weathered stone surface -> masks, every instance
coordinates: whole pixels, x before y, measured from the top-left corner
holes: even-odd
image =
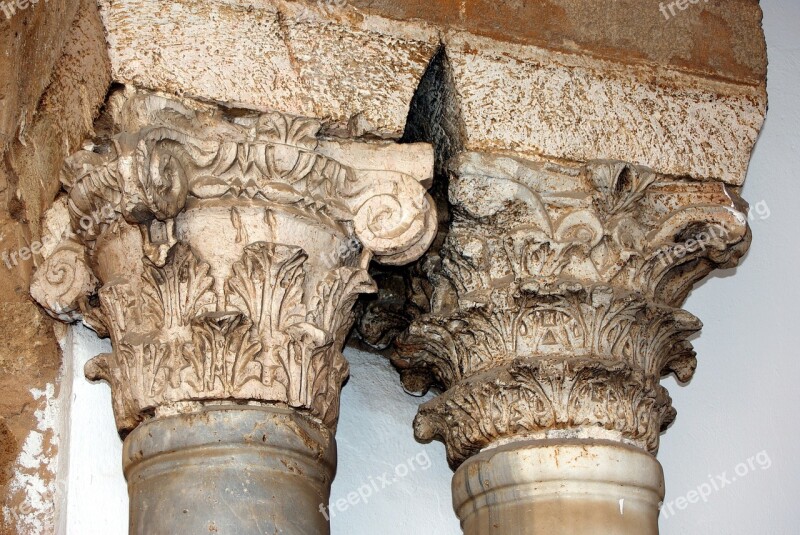
[[[87,132],[110,79],[197,100],[166,104],[159,96],[135,114],[112,101],[103,140],[70,160],[68,203],[58,204],[46,224],[53,234],[65,230],[65,211],[76,235],[58,247],[48,247],[32,293],[57,317],[70,321],[81,317],[114,339],[114,354],[98,357],[87,371],[112,383],[119,426],[124,433],[141,422],[228,401],[284,404],[333,428],[344,365],[340,353],[355,293],[373,289],[365,268],[373,255],[392,265],[416,258],[434,238],[435,216],[424,196],[434,167],[428,146],[396,144],[379,138],[434,142],[439,172],[452,165],[454,221],[446,243],[413,269],[409,295],[392,294],[399,315],[417,317],[398,360],[410,388],[440,385],[449,391],[421,409],[416,431],[420,438],[443,437],[454,465],[483,447],[520,439],[582,437],[626,442],[655,452],[659,431],[674,417],[667,393],[657,382],[663,372],[689,378],[695,358],[687,339],[700,323],[678,308],[693,282],[716,267],[734,265],[750,241],[736,187],[742,183],[766,107],[764,44],[755,0],[706,1],[666,18],[653,0],[586,1],[582,0],[389,2],[385,0],[338,2],[266,0],[101,1],[102,25],[92,2],[49,1],[19,13],[3,36],[14,59],[0,58],[2,113],[3,181],[12,224],[1,227],[12,251],[39,239],[39,219],[60,188],[57,170]],[[15,262],[16,274],[0,288],[10,300],[4,313],[27,326],[14,331],[53,350],[35,361],[44,375],[54,378],[58,364],[51,336],[24,296],[33,260]],[[0,425],[8,459],[18,455],[24,410]],[[7,358],[10,382],[27,372],[28,355]],[[375,327],[378,343],[388,343],[380,330],[403,328],[403,317]],[[41,466],[16,470],[14,477],[42,476]],[[40,409],[52,390],[35,390]],[[79,12],[74,32],[59,32]],[[48,523],[46,507],[29,521]],[[64,60],[50,76],[63,47]]]
[[[50,83],[54,67],[60,57],[69,32],[63,30],[74,20],[81,0],[49,0],[15,12],[9,17],[0,11],[0,74],[0,146],[6,148],[17,136],[18,132],[31,122],[41,95]]]
[[[4,300],[0,304],[0,337],[4,343],[0,355],[0,460],[0,489],[2,500],[0,532],[12,534],[46,533],[53,530],[55,479],[57,465],[58,432],[56,424],[56,401],[60,363],[60,355],[52,331],[51,321],[30,302],[19,298],[15,303],[3,290]],[[2,280],[8,280],[6,271]]]
[[[60,188],[59,175],[64,158],[76,150],[87,134],[93,132],[93,121],[103,101],[110,82],[110,65],[106,54],[104,32],[96,7],[91,0],[82,0],[71,28],[66,31],[63,52],[52,73],[50,83],[41,97],[34,116],[20,133],[18,142],[10,147],[8,159],[11,167],[11,176],[15,177],[16,198],[24,207],[24,218],[31,229],[31,239],[40,240],[39,224],[43,213],[51,204]]]
[[[349,0],[349,4],[367,12],[403,21],[415,19],[447,27],[463,29],[471,33],[505,42],[525,44],[566,52],[582,54],[629,63],[656,64],[717,77],[760,85],[766,75],[766,48],[761,25],[762,14],[757,0],[738,0],[687,2],[684,10],[674,8],[675,17],[669,9],[670,0],[617,0],[610,2],[574,0],[408,0],[401,2],[390,0]],[[668,16],[660,8],[661,3],[666,7]]]
[[[702,327],[698,319],[679,308],[694,284],[717,268],[734,266],[751,243],[744,202],[723,184],[676,179],[622,162],[600,161],[580,166],[564,166],[497,155],[466,153],[452,160],[449,195],[454,220],[443,248],[429,260],[428,277],[435,289],[430,300],[430,313],[417,318],[399,341],[399,357],[395,359],[408,389],[419,392],[438,385],[445,393],[420,406],[414,433],[422,440],[440,439],[446,444],[453,467],[488,446],[522,437],[543,439],[581,436],[625,442],[656,453],[660,434],[676,417],[667,391],[658,384],[662,375],[674,373],[683,381],[690,380],[697,362],[688,338]]]
[[[150,514],[132,514],[131,532],[150,532],[164,522],[234,532],[252,532],[254,523],[279,532],[295,525],[305,532],[328,533],[328,518],[320,513],[328,497],[335,455],[333,439],[338,418],[340,389],[350,370],[340,350],[354,319],[352,308],[358,294],[376,291],[367,269],[371,259],[392,265],[416,260],[427,248],[436,232],[436,212],[424,186],[431,182],[435,155],[430,145],[322,137],[320,121],[276,112],[263,113],[226,110],[198,102],[127,87],[111,93],[102,122],[109,128],[83,150],[67,159],[62,179],[69,194],[48,211],[47,230],[61,236],[57,247],[45,249],[45,259],[33,276],[30,294],[53,316],[67,322],[81,319],[112,340],[113,353],[96,356],[85,367],[87,378],[109,382],[118,431],[126,438],[126,469],[133,510]],[[235,509],[216,496],[231,496],[230,480],[255,479]],[[197,484],[191,497],[165,496],[164,472],[170,472],[170,488],[185,485],[184,475]],[[269,500],[268,524],[238,514]],[[277,431],[262,420],[276,417]],[[274,500],[278,486],[286,499]]]
[[[115,353],[96,357],[87,368],[87,376],[111,382],[118,428],[127,433],[143,420],[233,400],[256,403],[277,403],[305,412],[334,430],[337,419],[339,390],[348,372],[340,350],[352,322],[351,308],[358,294],[375,290],[366,268],[372,258],[391,265],[419,258],[435,235],[435,211],[422,183],[430,183],[434,163],[431,146],[328,138],[319,142],[320,122],[274,112],[230,115],[214,107],[128,88],[112,95],[107,108],[119,133],[68,159],[64,179],[69,195],[67,204],[72,226],[35,274],[30,292],[51,314],[67,322],[82,318],[111,339]]]
[[[117,81],[257,109],[280,109],[303,115],[330,118],[336,125],[396,137],[402,132],[414,88],[440,44],[447,55],[465,149],[479,151],[514,151],[523,156],[575,161],[612,158],[648,166],[661,173],[742,184],[766,107],[764,39],[760,29],[760,9],[755,1],[736,1],[731,7],[708,3],[690,6],[693,10],[665,19],[656,3],[644,0],[603,3],[568,0],[491,4],[481,1],[388,4],[384,2],[321,3],[274,0],[252,3],[177,2],[167,5],[141,0],[101,3]],[[187,27],[179,22],[191,16],[201,23]],[[268,58],[252,64],[239,58]]]
[[[445,39],[463,128],[465,149],[479,151],[513,151],[522,156],[540,156],[580,162],[595,159],[615,159],[647,166],[661,173],[698,179],[715,179],[739,186],[744,182],[752,149],[760,131],[766,111],[766,85],[732,83],[690,75],[656,66],[616,64],[588,57],[487,40],[464,33],[452,33]]]
[[[327,4],[314,2],[285,2],[280,0],[208,2],[187,0],[166,3],[156,0],[114,2],[103,0],[100,4],[108,39],[115,81],[245,108],[263,110],[276,109],[303,116],[326,118],[345,127],[352,121],[369,131],[392,137],[402,134],[409,105],[418,81],[439,44],[436,30],[420,24],[396,22],[343,9],[328,9]]]
[[[757,1],[689,5],[705,23],[689,22],[685,19],[655,22],[643,15],[649,8],[658,14],[658,5],[648,2],[577,2],[569,0],[545,2],[497,2],[492,9],[478,11],[481,2],[467,0],[462,2],[412,2],[396,5],[381,1],[352,3],[356,8],[391,17],[420,19],[442,27],[442,47],[423,78],[411,108],[405,139],[431,142],[436,146],[438,179],[432,188],[440,207],[442,235],[448,233],[447,163],[461,152],[471,150],[533,160],[545,159],[552,164],[578,164],[600,158],[632,162],[669,177],[740,185],[744,180],[751,151],[763,122],[766,106],[764,41]],[[366,302],[358,326],[362,339],[383,350],[396,332],[429,310],[437,295],[432,289],[443,235],[428,254],[406,273],[381,275],[378,299]],[[702,53],[726,42],[727,52],[713,59]],[[665,38],[656,44],[643,29],[656,26]],[[569,19],[550,16],[560,10],[571,13]],[[548,187],[556,191],[565,186],[555,179]]]
[[[0,212],[0,319],[3,343],[0,352],[0,471],[0,493],[2,497],[2,533],[45,533],[53,531],[55,475],[57,464],[58,431],[56,421],[60,354],[53,334],[52,323],[31,301],[27,291],[30,273],[38,258],[30,252],[40,246],[39,218],[60,187],[59,175],[64,156],[74,149],[91,129],[92,120],[103,99],[110,77],[103,31],[95,4],[89,0],[70,2],[52,0],[34,4],[6,19],[5,13],[0,13],[0,121],[0,190],[3,200]]]

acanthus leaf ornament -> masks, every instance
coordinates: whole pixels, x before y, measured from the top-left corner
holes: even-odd
[[[72,240],[58,245],[34,276],[35,297],[53,314],[69,321],[81,319],[112,339],[113,353],[98,356],[86,366],[87,376],[110,382],[118,428],[125,434],[150,418],[196,410],[200,406],[231,403],[280,405],[294,409],[334,430],[338,418],[339,392],[349,370],[340,348],[353,321],[352,308],[357,295],[376,291],[366,269],[372,257],[391,263],[421,255],[436,231],[423,223],[436,217],[423,184],[434,154],[430,148],[327,138],[320,144],[320,121],[272,112],[229,115],[213,107],[128,88],[111,96],[108,108],[121,133],[67,160],[62,180],[69,192],[67,203],[74,231]],[[374,152],[383,158],[394,151],[412,151],[431,162],[381,171],[379,163],[362,169],[348,162],[364,163]],[[75,278],[52,285],[63,255],[72,255]],[[413,162],[406,154],[398,161]]]
[[[417,318],[398,340],[395,361],[408,389],[420,391],[436,386],[444,392],[421,406],[414,427],[419,440],[443,439],[454,468],[485,447],[511,440],[586,436],[623,442],[656,453],[660,432],[676,418],[669,395],[659,384],[661,376],[674,372],[681,381],[689,381],[697,364],[689,338],[701,328],[700,320],[679,308],[693,284],[715,269],[735,265],[750,243],[744,202],[723,183],[702,183],[659,175],[646,168],[621,162],[599,161],[579,166],[529,161],[507,156],[465,153],[451,161],[450,191],[453,219],[449,234],[427,276],[434,287],[429,313]]]

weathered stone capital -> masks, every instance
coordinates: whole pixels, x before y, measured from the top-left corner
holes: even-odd
[[[449,193],[453,219],[449,235],[438,256],[430,260],[428,276],[434,286],[431,313],[416,320],[399,342],[400,356],[395,360],[409,389],[417,391],[436,385],[446,392],[421,407],[414,427],[420,440],[443,439],[454,467],[489,445],[522,438],[559,438],[592,437],[626,442],[656,453],[660,433],[676,417],[669,395],[658,383],[663,375],[674,372],[682,381],[690,380],[697,362],[688,338],[702,326],[695,317],[679,308],[694,284],[716,268],[734,266],[750,244],[745,204],[732,188],[720,182],[701,182],[661,175],[642,167],[609,160],[572,166],[524,160],[508,156],[466,153],[452,161]]]
[[[127,432],[148,416],[190,412],[205,404],[244,403],[281,404],[303,411],[333,429],[337,420],[340,388],[349,371],[340,349],[353,320],[351,309],[358,294],[375,290],[366,268],[373,257],[390,265],[416,259],[429,245],[435,232],[435,210],[425,191],[433,169],[433,153],[429,145],[342,139],[320,135],[321,122],[274,112],[261,114],[216,108],[129,89],[113,96],[108,105],[115,131],[67,161],[63,181],[70,195],[53,209],[70,225],[36,274],[31,294],[54,315],[66,320],[82,319],[112,340],[113,353],[97,357],[87,365],[87,376],[111,383],[118,428]]]

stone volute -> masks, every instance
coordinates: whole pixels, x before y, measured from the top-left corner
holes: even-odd
[[[334,435],[338,416],[340,390],[349,368],[340,351],[353,320],[351,309],[358,294],[376,291],[366,268],[372,259],[398,265],[421,256],[432,240],[436,215],[425,189],[432,175],[433,155],[430,145],[344,139],[321,135],[319,121],[276,113],[229,111],[187,100],[172,99],[128,87],[111,95],[107,108],[113,129],[67,160],[62,180],[69,195],[55,204],[53,220],[64,220],[60,242],[49,250],[33,281],[32,294],[51,314],[65,321],[82,320],[111,341],[113,350],[88,362],[86,375],[111,384],[115,419],[124,442],[124,467],[131,499],[131,533],[329,533],[328,520],[320,506],[327,503],[336,462]]]

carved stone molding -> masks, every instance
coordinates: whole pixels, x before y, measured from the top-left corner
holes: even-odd
[[[112,340],[113,353],[97,356],[86,366],[87,377],[110,382],[118,428],[125,434],[149,417],[195,412],[207,404],[275,404],[297,409],[333,430],[337,421],[340,388],[349,371],[340,349],[353,320],[351,309],[358,294],[376,291],[366,269],[372,258],[387,264],[405,263],[421,255],[433,239],[435,212],[424,187],[432,176],[433,150],[425,144],[400,145],[381,141],[355,141],[322,136],[320,121],[273,112],[260,114],[216,108],[189,101],[178,101],[129,88],[112,96],[108,107],[115,131],[68,159],[62,179],[69,193],[61,208],[69,212],[70,228],[35,274],[31,294],[55,316],[64,320],[81,319]]]
[[[643,167],[612,161],[598,161],[576,166],[524,160],[509,156],[466,153],[451,162],[449,194],[453,220],[449,235],[439,254],[426,262],[434,291],[430,301],[431,313],[417,319],[398,341],[399,355],[395,360],[408,390],[423,391],[435,385],[445,392],[421,406],[414,426],[420,440],[443,439],[453,468],[488,446],[521,439],[592,438],[623,442],[656,453],[660,434],[676,417],[669,395],[658,380],[672,372],[682,381],[689,381],[697,364],[689,337],[701,328],[700,320],[679,308],[694,284],[715,269],[734,266],[751,243],[745,204],[734,189],[720,182],[701,182],[661,175]]]

